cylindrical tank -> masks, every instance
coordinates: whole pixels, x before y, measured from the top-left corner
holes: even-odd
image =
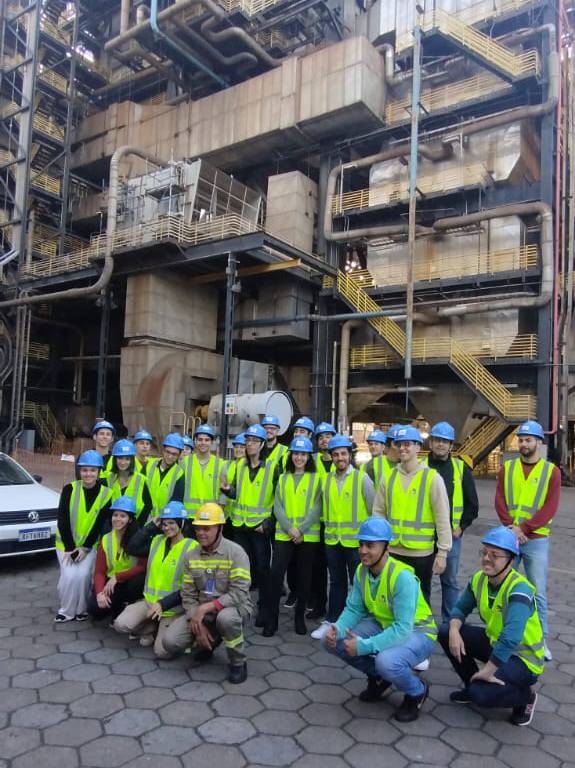
[[[274,415],[279,419],[280,425],[279,434],[283,435],[289,428],[293,417],[293,409],[291,400],[287,394],[280,391],[268,391],[263,393],[228,396],[228,412],[230,432],[239,432],[251,424],[258,423],[264,415]],[[221,416],[221,406],[222,394],[217,394],[211,398],[208,411],[208,422],[214,425],[219,425]]]

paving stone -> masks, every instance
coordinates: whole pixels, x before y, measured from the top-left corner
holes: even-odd
[[[409,762],[391,747],[361,744],[353,746],[346,754],[345,757],[348,763],[355,768],[366,768],[366,766],[385,766],[385,768],[404,768]]]
[[[12,714],[11,719],[11,724],[17,726],[36,728],[35,727],[41,728],[59,723],[67,717],[65,706],[60,704],[42,703],[37,703],[22,708]]]
[[[561,760],[569,760],[575,758],[575,741],[571,736],[545,735],[541,742],[540,740],[538,747],[542,749]]]
[[[376,722],[372,719],[354,718],[345,727],[345,731],[356,741],[371,744],[382,744],[389,745],[396,741],[402,737],[402,733],[397,729],[388,721]]]
[[[215,717],[198,727],[198,734],[206,741],[218,744],[239,744],[253,737],[257,733],[254,727],[248,720],[232,717]]]
[[[319,667],[314,665],[314,667],[307,673],[309,678],[314,682],[324,684],[342,685],[348,682],[350,678],[350,672],[346,669],[336,669],[329,667]],[[363,688],[365,685],[365,677],[360,681]]]
[[[263,706],[256,698],[249,696],[245,696],[230,694],[226,694],[214,702],[212,706],[219,715],[232,717],[245,718],[249,718],[262,710]]]
[[[142,754],[142,749],[136,739],[121,736],[107,735],[99,738],[81,747],[80,751],[81,761],[83,766],[90,766],[96,768],[115,768],[137,757]]]
[[[121,768],[181,768],[181,763],[178,757],[171,757],[164,755],[160,758],[156,755],[142,755],[139,757],[124,764]]]
[[[137,737],[148,731],[152,730],[160,725],[160,719],[156,713],[148,709],[143,709],[125,708],[113,715],[105,724],[105,730],[107,734],[123,735]]]
[[[470,755],[462,754],[452,762],[450,768],[478,768],[478,760],[476,755]],[[506,764],[493,757],[481,757],[481,768],[505,768]],[[527,730],[524,728],[518,729],[520,728],[514,727],[518,730]]]
[[[220,697],[224,694],[224,689],[219,684],[213,683],[204,683],[197,681],[191,681],[174,689],[174,692],[177,697],[184,700],[201,701],[208,702]]]
[[[431,706],[425,705],[422,714],[416,721],[409,723],[402,723],[393,719],[393,725],[407,735],[426,737],[437,737],[446,729],[446,725],[442,722],[431,715]],[[393,696],[387,699],[388,705],[393,706],[394,711],[401,701],[401,697]]]
[[[124,705],[121,696],[114,694],[92,694],[74,702],[70,705],[70,709],[73,714],[80,717],[85,717],[104,718],[109,716],[121,709]]]
[[[56,651],[56,646],[36,643],[23,643],[18,647],[13,649],[11,654],[13,658],[36,660],[49,655]]]
[[[526,728],[520,728],[512,725],[505,720],[489,719],[482,730],[490,735],[501,745],[518,745],[531,746],[536,745],[540,737],[539,733],[530,727]],[[536,712],[535,718],[539,717],[540,713]]]
[[[136,689],[141,687],[141,683],[139,679],[132,675],[109,675],[106,677],[95,680],[92,684],[93,690],[97,693],[121,694],[128,693]]]
[[[40,744],[40,732],[35,729],[11,726],[0,731],[0,755],[9,760],[25,752],[35,748]]]
[[[199,702],[175,701],[158,710],[158,714],[162,722],[167,725],[175,725],[189,727],[195,727],[214,717],[214,713],[207,704]]]
[[[19,675],[23,673],[29,672],[35,668],[35,664],[33,660],[29,659],[15,659],[10,658],[0,661],[0,675],[5,675],[11,677]]]
[[[309,754],[302,757],[293,764],[291,768],[347,768],[348,764],[341,758],[333,755],[325,755]]]
[[[351,718],[351,714],[343,708],[335,704],[311,703],[298,712],[309,724],[325,726],[340,727]]]
[[[152,709],[156,710],[175,700],[175,694],[171,691],[165,688],[143,687],[124,696],[125,705],[128,707],[134,707],[142,709]]]
[[[305,727],[306,723],[298,714],[294,713],[277,710],[267,710],[254,717],[252,721],[253,724],[259,732],[274,735],[279,735],[288,736],[293,735]]]
[[[575,687],[560,685],[543,685],[540,690],[541,695],[549,698],[559,704],[568,703],[575,703]],[[538,710],[540,707],[540,702],[538,702]]]
[[[95,719],[75,718],[69,718],[66,721],[48,728],[44,732],[44,740],[46,744],[63,746],[78,747],[102,735],[102,729],[99,721]]]
[[[243,695],[257,696],[269,690],[269,686],[265,679],[257,677],[248,676],[247,680],[243,683],[239,684],[232,684],[226,681],[223,684],[224,690],[228,693]]]
[[[65,680],[85,682],[88,683],[97,680],[103,679],[111,674],[111,667],[101,664],[93,664],[85,663],[80,665],[72,667],[63,671],[62,675]]]
[[[133,675],[140,675],[155,670],[156,666],[155,662],[151,659],[133,658],[114,663],[111,667],[112,673],[116,674]]]
[[[309,658],[318,666],[325,666],[341,668],[345,668],[346,666],[344,661],[334,654],[330,654],[322,650],[318,650]]]
[[[128,659],[128,652],[123,649],[112,649],[107,641],[105,647],[85,653],[85,660],[90,663],[103,664],[113,664],[113,663]]]
[[[352,738],[342,730],[337,728],[322,726],[308,726],[296,736],[297,740],[306,752],[333,755],[341,754],[347,750],[353,743]]]
[[[283,671],[306,672],[314,667],[313,662],[308,658],[304,656],[287,656],[281,655],[274,659],[272,663],[278,669]]]
[[[0,696],[0,712],[12,712],[37,701],[38,697],[36,691],[24,689],[11,689],[9,696]]]
[[[101,643],[96,640],[73,640],[75,641],[65,642],[59,645],[60,652],[65,653],[75,653],[84,654],[93,650],[95,650],[101,647]]]
[[[248,659],[256,660],[260,661],[265,660],[271,660],[279,656],[280,652],[279,647],[250,645],[246,648],[246,655]]]
[[[63,670],[82,663],[82,657],[77,654],[67,653],[69,654],[55,653],[38,659],[37,664],[37,669],[42,669]]]
[[[253,738],[242,745],[241,749],[246,757],[251,768],[254,768],[253,764],[258,763],[268,766],[285,766],[289,765],[302,755],[302,750],[293,738],[281,736],[260,735]]]
[[[248,673],[249,677],[256,678],[266,678],[270,674],[277,670],[276,669],[271,661],[259,661],[256,663],[248,662]]]
[[[29,672],[15,676],[12,680],[12,686],[22,688],[38,689],[52,684],[60,680],[60,673],[55,671],[47,670],[40,670],[33,672]]]
[[[175,669],[156,669],[155,671],[147,673],[142,676],[142,682],[147,686],[152,686],[172,688],[183,685],[189,682],[190,678],[187,671]]]
[[[306,689],[305,693],[312,701],[321,703],[342,704],[351,697],[350,691],[340,686],[324,684],[313,684]]]
[[[501,761],[512,768],[558,768],[560,761],[536,747],[526,746],[509,746],[505,745],[500,750],[497,756]]]
[[[395,747],[406,757],[411,761],[418,762],[431,762],[443,765],[447,765],[455,755],[453,749],[447,745],[436,739],[420,736],[410,736],[405,736],[396,743]]]
[[[269,685],[273,688],[283,688],[293,690],[302,690],[310,685],[309,679],[303,674],[295,672],[290,672],[276,671],[267,676],[266,679]]]
[[[480,728],[484,721],[483,716],[471,707],[465,706],[457,706],[452,704],[450,705],[440,705],[433,708],[433,716],[449,726],[465,728]]]
[[[75,750],[67,747],[42,746],[29,752],[14,760],[12,764],[13,768],[46,768],[75,768],[78,764],[78,756]]]
[[[485,733],[478,730],[467,728],[455,728],[449,727],[441,735],[441,739],[445,741],[452,746],[459,752],[466,752],[481,755],[493,755],[498,747],[497,741]]]
[[[357,717],[380,720],[384,718],[388,718],[393,711],[393,707],[390,707],[389,701],[385,700],[375,703],[368,703],[362,702],[357,698],[351,698],[342,706],[355,717]]]
[[[240,751],[235,747],[227,745],[207,744],[202,744],[181,757],[184,768],[198,768],[202,766],[211,766],[214,768],[243,768],[246,764],[246,760]],[[169,768],[169,766],[162,766],[162,768]]]
[[[87,683],[66,681],[59,681],[44,688],[39,691],[39,696],[41,701],[56,703],[69,703],[90,694],[90,687]]]
[[[536,712],[530,727],[546,736],[558,735],[559,736],[573,736],[575,733],[575,722],[565,718],[555,713]]]
[[[170,755],[175,756],[184,754],[200,743],[200,740],[193,729],[175,726],[161,726],[155,730],[147,733],[141,737],[141,743],[145,753],[153,753],[161,755]]]
[[[260,696],[260,700],[265,707],[275,709],[290,711],[296,711],[305,706],[310,701],[299,691],[293,691],[285,689],[279,690],[270,690]]]

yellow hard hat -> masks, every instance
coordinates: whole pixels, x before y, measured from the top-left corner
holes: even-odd
[[[208,502],[200,506],[196,514],[193,524],[199,526],[222,525],[225,523],[225,517],[223,509],[219,504],[212,502]]]

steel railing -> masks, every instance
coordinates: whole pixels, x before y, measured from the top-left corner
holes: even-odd
[[[459,453],[467,455],[475,460],[483,451],[496,442],[499,437],[503,437],[508,428],[507,424],[496,417],[488,417],[471,433],[467,437],[459,449]]]

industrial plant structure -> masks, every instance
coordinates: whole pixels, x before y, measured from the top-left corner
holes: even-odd
[[[295,410],[349,429],[352,423],[450,419],[460,434],[462,451],[478,462],[525,418],[538,418],[567,461],[575,403],[569,403],[574,244],[572,3],[567,0],[181,0],[3,0],[0,52],[0,319],[1,441],[6,450],[26,426],[37,430],[37,444],[47,447],[88,432],[95,417],[105,416],[132,433],[143,425],[159,436],[176,427],[189,429],[214,396],[283,390],[292,398]]]

